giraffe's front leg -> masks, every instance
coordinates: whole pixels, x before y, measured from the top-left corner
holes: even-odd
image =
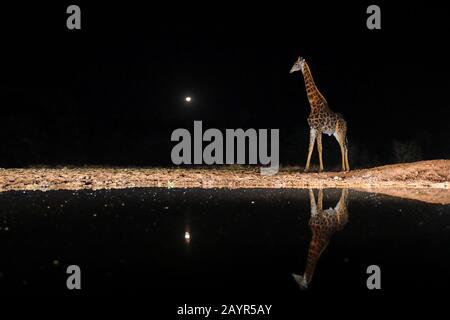
[[[312,189],[309,189],[310,206],[311,216],[311,217],[317,214],[317,205],[316,205],[314,193]]]
[[[308,155],[307,160],[306,166],[304,171],[307,172],[308,172],[310,164],[310,161],[314,146],[316,138],[317,132],[316,130],[311,128],[310,131],[310,138]]]
[[[317,137],[317,144],[319,156],[319,160],[320,166],[319,172],[322,172],[323,170],[322,150],[322,133],[320,132],[318,132]]]
[[[318,202],[317,206],[318,208],[318,212],[321,213],[323,212],[323,189],[319,189],[318,198]]]

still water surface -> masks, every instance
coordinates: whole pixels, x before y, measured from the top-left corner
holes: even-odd
[[[204,298],[227,293],[237,296],[276,296],[335,291],[352,293],[366,292],[367,267],[374,264],[380,266],[382,290],[386,292],[403,292],[426,289],[450,289],[450,206],[430,204],[350,190],[254,189],[237,190],[217,189],[129,189],[123,190],[27,192],[8,192],[0,194],[0,294],[66,294],[66,266],[73,264],[80,266],[82,273],[82,292],[86,294],[127,294],[151,292],[186,294]]]

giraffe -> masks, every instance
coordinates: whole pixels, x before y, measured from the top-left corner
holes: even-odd
[[[298,285],[303,289],[307,289],[312,279],[316,265],[321,255],[326,248],[333,234],[343,229],[347,223],[348,217],[347,203],[348,191],[347,189],[342,189],[341,197],[334,209],[330,208],[326,210],[322,210],[323,196],[323,190],[319,190],[318,201],[317,206],[313,192],[310,188],[309,192],[311,211],[311,217],[309,223],[310,228],[312,232],[312,237],[310,242],[308,255],[304,273],[301,277],[301,275],[293,274],[293,276]]]
[[[319,155],[320,167],[319,171],[323,171],[322,150],[322,134],[334,135],[340,146],[342,163],[342,171],[349,171],[350,169],[348,161],[348,151],[346,134],[347,130],[347,124],[341,114],[332,111],[328,105],[327,101],[317,88],[314,81],[309,67],[304,58],[298,56],[298,59],[290,70],[291,73],[301,70],[304,78],[307,95],[310,104],[311,110],[310,114],[308,118],[308,122],[310,129],[310,135],[309,148],[306,166],[304,171],[308,173],[311,157],[316,140]]]

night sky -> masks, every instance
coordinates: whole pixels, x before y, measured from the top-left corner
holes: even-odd
[[[358,167],[395,162],[394,141],[413,144],[421,148],[417,159],[450,158],[450,103],[447,97],[450,92],[448,33],[449,12],[440,5],[380,4],[382,15],[382,29],[371,31],[366,28],[366,4],[335,4],[317,3],[314,7],[297,0],[296,4],[245,6],[241,3],[215,2],[207,6],[169,4],[165,7],[126,3],[96,5],[79,1],[82,13],[82,30],[66,29],[66,8],[70,4],[3,6],[0,27],[3,54],[0,72],[1,140],[0,167],[16,167],[34,165],[170,165],[171,132],[180,127],[193,131],[193,120],[202,120],[204,128],[280,128],[280,164],[304,166],[306,159],[309,129],[306,120],[310,110],[301,73],[288,74],[298,55],[306,57],[317,85],[333,110],[342,114],[347,121],[351,164]],[[333,138],[324,137],[325,167],[336,166],[340,159],[338,144]],[[193,100],[189,105],[183,100],[188,94]],[[313,162],[317,163],[317,154],[313,154]]]

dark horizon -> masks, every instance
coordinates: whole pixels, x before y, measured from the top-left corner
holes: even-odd
[[[67,3],[50,6],[37,5],[9,9],[1,29],[6,55],[3,59],[0,87],[3,122],[0,131],[4,144],[0,151],[0,167],[18,167],[32,165],[171,165],[170,152],[174,144],[169,138],[173,130],[181,127],[192,131],[194,120],[202,120],[205,128],[280,128],[280,160],[282,165],[305,165],[309,128],[306,119],[310,110],[301,73],[289,74],[289,70],[299,54],[307,59],[316,83],[333,110],[342,114],[349,124],[350,162],[357,167],[400,161],[397,148],[406,148],[405,161],[450,157],[450,108],[445,97],[450,90],[446,16],[444,8],[382,4],[382,30],[369,31],[365,26],[367,4],[324,5],[245,8],[225,7],[200,11],[195,7],[173,11],[166,8],[145,9],[136,5],[104,6],[80,3],[82,14],[82,30],[68,31],[65,25]],[[339,148],[334,138],[324,137],[324,159],[329,168],[339,163]],[[186,104],[183,99],[187,95],[192,96],[192,103]]]

